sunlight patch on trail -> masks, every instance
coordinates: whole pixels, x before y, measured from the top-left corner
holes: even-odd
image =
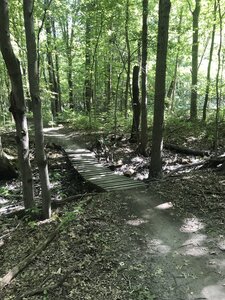
[[[180,231],[186,233],[193,233],[198,231],[202,229],[204,229],[205,225],[205,224],[201,222],[198,218],[188,218],[184,219],[184,224],[181,226]]]
[[[129,220],[126,222],[128,225],[137,226],[141,226],[139,225],[144,224],[148,222],[149,221],[147,221],[143,219],[138,218],[133,220]]]
[[[164,210],[168,209],[173,208],[173,206],[172,202],[166,202],[164,203],[163,203],[159,205],[158,204],[155,208],[160,210]]]
[[[162,241],[158,239],[151,239],[153,240],[148,240],[147,243],[148,252],[153,254],[157,253],[158,254],[164,255],[169,253],[171,251],[171,247],[167,245],[164,245]]]
[[[225,298],[225,289],[224,282],[219,282],[218,284],[214,285],[207,286],[203,288],[202,292],[202,296],[209,300],[224,300]]]
[[[207,239],[207,235],[201,234],[192,234],[190,238],[191,239],[189,239],[183,243],[183,246],[193,245],[194,246],[201,246]]]

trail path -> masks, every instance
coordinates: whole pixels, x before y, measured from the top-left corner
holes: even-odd
[[[213,236],[205,231],[205,224],[194,216],[191,218],[177,218],[172,203],[168,203],[164,200],[159,200],[156,196],[152,194],[150,188],[146,189],[143,185],[141,188],[129,190],[118,191],[122,201],[128,202],[128,209],[125,215],[121,213],[121,218],[130,226],[135,226],[140,233],[141,237],[130,251],[129,255],[133,260],[135,264],[139,263],[144,268],[144,272],[151,272],[151,289],[156,299],[161,300],[192,300],[196,299],[221,300],[225,300],[225,241],[224,236]],[[72,136],[63,134],[59,135],[57,131],[50,131],[45,133],[49,140],[64,146],[73,145],[73,149],[77,150],[81,148]],[[85,145],[81,145],[83,150]],[[153,299],[151,298],[142,298],[145,299]]]

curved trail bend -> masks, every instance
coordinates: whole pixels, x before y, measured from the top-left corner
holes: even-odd
[[[171,203],[157,199],[151,192],[150,188],[141,188],[123,191],[118,191],[124,204],[127,204],[128,209],[125,215],[121,213],[121,217],[127,225],[136,227],[141,237],[137,241],[135,245],[131,245],[130,250],[128,254],[135,263],[140,263],[144,268],[144,272],[151,272],[151,289],[156,299],[161,300],[192,300],[196,299],[221,300],[225,300],[225,241],[223,236],[214,237],[210,237],[210,233],[206,232],[204,223],[200,220],[194,217],[190,218],[179,218],[174,215],[174,210]],[[80,145],[77,138],[72,135],[61,133],[54,129],[46,132],[46,139],[64,146],[69,145],[75,150],[84,149],[85,145]]]

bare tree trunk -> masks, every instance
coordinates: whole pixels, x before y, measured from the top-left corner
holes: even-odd
[[[198,74],[198,58],[199,38],[198,40],[199,24],[200,4],[200,0],[195,0],[195,8],[193,12],[192,11],[193,19],[193,32],[192,53],[192,77],[191,96],[190,117],[191,120],[196,120],[197,118],[197,94]]]
[[[47,38],[47,58],[48,66],[49,80],[49,84],[51,95],[51,109],[53,117],[53,118],[57,116],[60,110],[59,107],[59,98],[58,96],[59,94],[57,82],[55,71],[51,49],[52,45],[52,35],[51,24],[52,24],[50,16],[47,15],[46,18],[45,23],[45,27]],[[44,0],[45,2],[45,6],[48,7],[51,0]]]
[[[54,40],[55,59],[55,63],[56,77],[56,82],[58,94],[58,111],[61,112],[62,112],[62,96],[60,82],[59,65],[59,57],[57,49],[57,46],[55,42],[57,37],[56,35],[56,31],[55,24],[54,20],[52,20],[52,28]]]
[[[217,156],[218,145],[219,135],[219,126],[220,112],[221,98],[219,84],[220,75],[221,67],[221,53],[222,49],[223,29],[223,18],[224,14],[222,14],[220,0],[216,0],[218,1],[219,21],[219,26],[220,30],[219,35],[219,46],[217,55],[218,57],[218,64],[216,78],[216,118],[215,122],[216,122],[215,130],[214,143],[214,147],[216,152],[215,156]]]
[[[44,150],[44,143],[43,124],[41,106],[40,92],[39,85],[39,77],[37,55],[37,50],[36,46],[34,26],[33,15],[33,3],[29,0],[23,0],[23,6],[25,26],[26,42],[27,51],[28,67],[28,74],[30,90],[33,108],[34,121],[35,129],[35,151],[41,186],[42,195],[42,199],[43,215],[46,219],[51,217],[51,202],[50,185],[48,171],[47,159]]]
[[[141,81],[141,132],[140,141],[139,152],[144,155],[146,155],[147,137],[147,93],[146,89],[147,73],[147,44],[148,36],[147,38],[148,32],[147,20],[148,18],[148,0],[143,0],[143,16],[142,37],[142,54]]]
[[[178,35],[177,40],[178,49],[176,55],[174,70],[174,74],[168,91],[167,96],[170,100],[170,111],[172,112],[174,111],[175,93],[177,78],[178,68],[180,52],[181,30],[181,29],[183,18],[183,8],[181,8],[180,15],[180,17],[177,31]]]
[[[127,50],[127,75],[126,80],[125,97],[124,103],[125,113],[125,119],[127,119],[128,115],[128,98],[130,86],[130,79],[131,61],[131,55],[129,37],[129,18],[130,16],[129,11],[130,1],[128,0],[126,2],[126,12],[125,29],[125,34]]]
[[[12,165],[9,160],[5,154],[3,150],[1,139],[1,135],[0,138],[0,180],[11,179],[19,177],[15,169]]]
[[[162,156],[161,154],[163,146],[163,131],[164,115],[165,93],[166,71],[167,50],[168,46],[168,41],[169,19],[170,9],[171,5],[170,0],[159,0],[159,10],[158,33],[157,53],[156,68],[155,89],[154,106],[154,115],[152,137],[151,162],[150,161],[149,177],[151,178],[160,177],[162,172]]]
[[[8,2],[7,0],[2,0],[0,3],[0,46],[1,50],[7,69],[11,82],[10,107],[16,126],[16,140],[17,144],[19,165],[21,173],[22,180],[23,196],[25,208],[31,208],[35,206],[34,200],[33,185],[32,175],[29,157],[29,141],[27,121],[25,113],[26,110],[25,105],[24,93],[23,89],[22,78],[19,61],[15,55],[11,43],[10,38],[9,25]]]
[[[92,100],[92,96],[93,92],[92,91],[91,72],[91,44],[90,39],[91,29],[90,24],[90,20],[87,10],[86,22],[86,29],[85,36],[86,34],[85,57],[85,99],[86,111],[89,116],[89,120],[91,120],[91,116]],[[87,9],[88,11],[89,7],[87,7]]]
[[[202,121],[205,122],[206,118],[207,109],[209,97],[210,88],[211,84],[211,67],[213,54],[214,46],[215,35],[216,27],[216,20],[217,4],[217,0],[215,0],[214,3],[214,13],[213,11],[214,19],[212,31],[212,34],[210,52],[208,65],[207,72],[207,78],[206,87],[204,104],[203,108],[203,112]]]
[[[130,142],[135,142],[135,143],[139,141],[139,133],[140,115],[140,110],[139,91],[139,66],[134,66],[133,71],[133,78],[132,82],[133,98],[132,102],[133,112],[133,120],[131,133]]]

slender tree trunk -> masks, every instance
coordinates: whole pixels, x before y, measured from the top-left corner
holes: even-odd
[[[141,132],[140,141],[139,152],[144,155],[146,155],[147,137],[147,92],[146,88],[147,74],[147,59],[148,31],[147,23],[148,15],[148,0],[144,0],[142,1],[143,7],[143,15],[142,36],[142,56],[141,77]]]
[[[134,66],[133,71],[132,89],[133,91],[132,105],[133,111],[133,120],[131,133],[130,142],[134,142],[135,143],[139,141],[139,133],[140,115],[140,110],[139,91],[139,66]]]
[[[190,117],[191,120],[193,121],[197,119],[197,94],[198,74],[198,55],[199,41],[198,37],[199,29],[199,23],[200,5],[200,1],[202,0],[195,0],[195,8],[193,12],[192,11],[193,19],[193,32],[192,53],[192,77],[191,96]]]
[[[170,0],[159,0],[159,10],[158,33],[157,53],[156,68],[155,87],[154,108],[154,115],[152,137],[151,162],[150,161],[149,177],[151,178],[160,177],[162,172],[162,154],[161,154],[163,146],[163,131],[164,115],[165,93],[166,71],[167,50],[168,46],[168,41],[169,19],[170,9],[171,5]]]
[[[69,96],[69,105],[71,109],[74,109],[75,105],[74,100],[73,81],[73,66],[72,68],[73,64],[72,55],[71,51],[68,51],[67,55],[68,65],[68,75],[67,73],[68,79]]]
[[[25,111],[26,111],[23,87],[19,61],[15,55],[13,51],[12,45],[10,39],[9,25],[8,0],[2,0],[0,3],[0,46],[1,50],[7,69],[11,82],[10,107],[16,126],[16,140],[17,144],[19,165],[21,173],[22,180],[23,196],[25,208],[31,208],[35,206],[34,200],[33,187],[33,183],[30,163],[29,156],[29,142],[27,122]]]
[[[167,96],[171,101],[170,106],[170,110],[172,113],[174,109],[175,93],[177,78],[178,67],[179,61],[180,52],[181,34],[181,29],[183,18],[183,8],[181,8],[180,16],[179,21],[177,32],[178,33],[177,42],[178,49],[177,50],[174,69],[174,74],[168,91]]]
[[[128,98],[130,86],[130,79],[131,61],[131,53],[130,49],[129,32],[129,21],[130,15],[129,10],[130,2],[131,1],[127,0],[126,5],[126,12],[125,29],[125,34],[127,50],[127,75],[126,80],[125,97],[125,101],[124,105],[125,111],[125,119],[127,119],[128,115]]]
[[[105,86],[106,94],[105,110],[108,111],[110,110],[111,100],[112,84],[112,66],[111,61],[109,62],[107,62],[106,67],[106,82]]]
[[[209,97],[210,88],[211,84],[211,68],[213,53],[214,49],[214,45],[216,26],[216,20],[217,4],[217,0],[215,0],[214,3],[214,13],[213,11],[214,19],[212,31],[212,34],[210,52],[208,65],[207,72],[207,78],[205,96],[203,109],[203,113],[202,120],[204,123],[206,120],[207,109]]]
[[[51,38],[52,40],[52,35],[51,24],[52,24],[50,16],[46,15],[45,27],[47,38],[47,58],[48,66],[49,80],[49,84],[51,95],[51,109],[53,117],[54,118],[57,116],[60,110],[59,107],[59,100],[58,96],[59,94],[57,82],[54,65],[51,49],[52,47],[52,43]],[[45,0],[45,2],[46,8],[49,4],[49,0]]]
[[[26,44],[27,49],[28,69],[28,74],[30,90],[33,108],[34,121],[35,129],[35,151],[41,186],[42,196],[43,217],[46,219],[51,217],[51,202],[50,185],[48,172],[47,159],[44,150],[44,143],[43,124],[41,106],[40,92],[39,85],[39,77],[37,55],[37,50],[36,46],[34,26],[33,15],[33,2],[29,0],[23,0],[24,20],[25,24]]]
[[[87,11],[86,22],[86,31],[85,36],[86,34],[85,57],[85,101],[87,114],[89,115],[89,119],[91,119],[91,114],[92,100],[92,96],[93,92],[92,91],[91,72],[91,44],[90,40],[91,36],[91,30],[89,16]]]
[[[218,64],[216,78],[216,121],[214,142],[214,146],[216,153],[215,157],[216,156],[217,156],[218,145],[219,135],[219,129],[220,109],[221,100],[220,93],[220,89],[219,85],[221,66],[221,53],[222,49],[223,29],[223,17],[224,13],[222,16],[220,0],[217,0],[218,5],[219,17],[219,26],[220,30],[219,35],[219,46],[217,55],[218,57]]]
[[[62,97],[60,81],[59,66],[59,57],[57,49],[57,46],[55,42],[57,38],[56,33],[55,22],[56,21],[52,20],[52,28],[54,40],[55,59],[55,63],[56,77],[56,82],[58,94],[58,111],[61,112],[62,112]]]

